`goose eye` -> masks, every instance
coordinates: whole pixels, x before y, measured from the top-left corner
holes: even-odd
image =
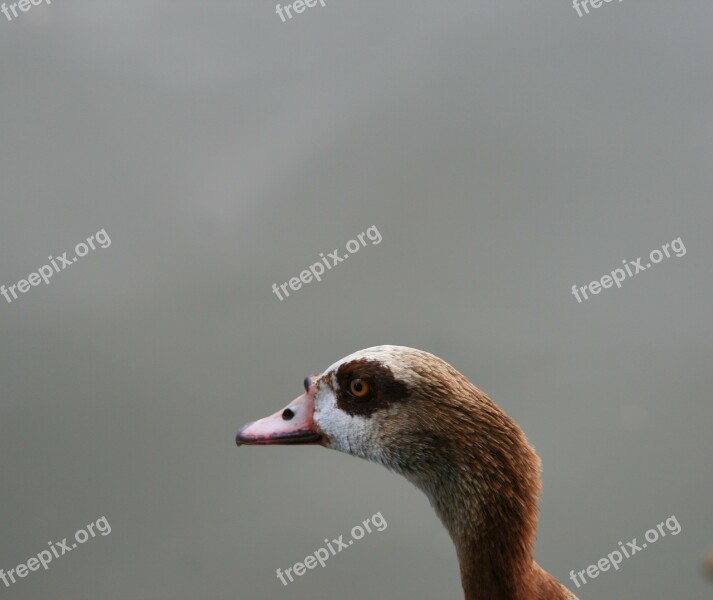
[[[369,394],[370,388],[368,383],[363,380],[357,378],[350,381],[349,389],[350,393],[355,397],[359,399],[363,399]]]

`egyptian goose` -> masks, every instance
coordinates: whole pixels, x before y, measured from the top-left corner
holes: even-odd
[[[533,560],[540,486],[540,460],[518,425],[450,364],[427,352],[400,346],[380,346],[359,351],[336,362],[320,375],[305,378],[305,393],[275,414],[244,426],[237,434],[236,444],[318,444],[378,463],[400,474],[424,491],[455,544],[466,600],[576,600],[575,596]]]

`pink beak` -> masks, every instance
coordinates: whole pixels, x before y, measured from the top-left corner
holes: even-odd
[[[239,431],[236,437],[237,445],[306,444],[316,444],[321,442],[322,438],[313,421],[314,405],[314,387],[308,384],[309,378],[304,386],[308,389],[304,394],[295,399],[285,408],[269,416],[243,426]]]

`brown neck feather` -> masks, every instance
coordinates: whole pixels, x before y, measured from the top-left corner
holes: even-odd
[[[446,481],[434,496],[434,507],[451,535],[457,550],[466,600],[531,600],[538,597],[539,573],[532,555],[537,523],[537,499],[540,487],[538,458],[515,424],[498,418],[501,428],[498,432],[484,431],[471,432],[471,436],[486,442],[478,451],[484,453],[477,457],[464,456],[458,478]]]
[[[484,394],[454,370],[450,374],[457,383],[456,390],[422,390],[425,396],[447,391],[450,398],[463,398],[454,405],[451,399],[447,408],[440,404],[438,433],[424,440],[423,428],[419,437],[420,457],[430,468],[406,474],[425,491],[456,546],[466,600],[551,600],[573,598],[553,577],[541,569],[532,557],[537,525],[537,502],[540,490],[540,460],[519,427]]]

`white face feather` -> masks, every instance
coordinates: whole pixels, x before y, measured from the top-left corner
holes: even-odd
[[[401,346],[379,346],[358,351],[339,360],[325,370],[316,383],[314,421],[327,439],[329,447],[347,453],[375,462],[386,465],[388,464],[378,433],[378,424],[375,419],[359,415],[352,415],[339,408],[334,392],[338,387],[336,373],[341,365],[355,360],[366,359],[379,362],[389,367],[397,378],[407,381],[413,376],[403,361],[404,354]]]
[[[358,415],[353,416],[338,407],[336,398],[331,388],[327,385],[325,380],[321,380],[315,396],[314,422],[328,440],[330,448],[371,460],[371,453],[369,449],[373,447],[372,424],[368,418]],[[328,375],[336,386],[336,378],[333,373]]]

